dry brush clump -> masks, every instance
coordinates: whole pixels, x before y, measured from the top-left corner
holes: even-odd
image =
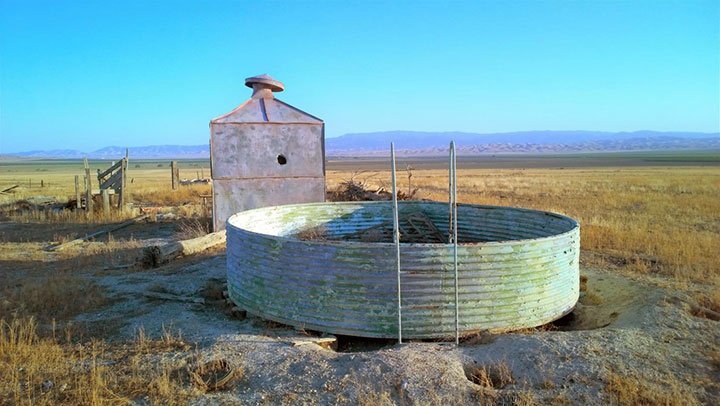
[[[211,232],[212,232],[212,218],[207,216],[203,216],[199,217],[185,217],[180,220],[178,224],[177,238],[181,240],[191,239],[203,236]]]
[[[358,175],[364,173],[364,171],[359,171],[351,174],[346,178],[338,182],[336,186],[328,188],[327,200],[335,202],[360,201],[375,201],[392,200],[392,194],[385,185],[384,181],[380,181],[378,185],[371,185],[370,181],[376,175],[367,175],[363,180],[358,180]],[[412,188],[410,182],[406,193],[399,189],[397,191],[397,196],[398,200],[412,200],[417,196],[418,188]],[[412,176],[412,172],[408,169],[409,177],[409,183]],[[330,185],[334,182],[328,182]]]
[[[327,228],[323,225],[318,225],[300,230],[298,233],[294,234],[294,237],[301,240],[312,241],[324,241],[328,239],[328,232]]]

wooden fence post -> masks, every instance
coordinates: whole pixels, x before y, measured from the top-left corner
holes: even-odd
[[[121,167],[122,174],[121,187],[118,199],[118,208],[122,210],[124,209],[125,201],[125,195],[127,187],[127,172],[129,161],[129,150],[130,149],[126,148],[126,154],[123,163]]]
[[[75,184],[75,190],[76,204],[76,208],[79,209],[81,208],[81,202],[80,189],[79,176],[75,174],[75,180],[74,178]]]
[[[88,213],[93,213],[93,205],[92,184],[92,179],[90,175],[90,169],[89,164],[87,158],[84,158],[85,179],[86,195],[86,209]]]
[[[110,212],[110,198],[108,189],[104,189],[100,192],[102,193],[103,211],[103,212],[105,216],[109,216]]]
[[[172,184],[172,188],[173,190],[177,190],[179,183],[179,168],[177,164],[177,161],[171,161],[171,168]]]

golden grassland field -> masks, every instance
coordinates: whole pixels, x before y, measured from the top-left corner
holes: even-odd
[[[547,168],[524,169],[458,168],[458,200],[463,203],[525,207],[562,213],[576,219],[581,225],[581,264],[610,270],[695,294],[706,308],[720,310],[720,168],[716,166]],[[7,371],[0,380],[0,397],[12,404],[53,404],[67,402],[85,404],[125,403],[137,395],[149,396],[151,403],[180,403],[198,394],[183,384],[177,368],[151,361],[153,353],[173,351],[190,346],[172,332],[153,340],[139,332],[135,342],[110,350],[107,343],[99,339],[77,343],[66,321],[89,308],[103,306],[106,302],[102,292],[72,274],[86,265],[96,265],[115,257],[115,248],[130,251],[139,247],[136,242],[108,243],[100,247],[90,247],[84,260],[73,259],[65,269],[45,273],[34,264],[34,269],[17,269],[18,277],[34,277],[22,291],[0,286],[0,370]],[[135,205],[182,206],[181,215],[190,218],[204,215],[201,196],[212,193],[209,185],[184,186],[174,192],[170,185],[170,171],[167,162],[131,163],[129,173],[129,201]],[[18,183],[13,194],[0,195],[0,206],[36,196],[46,196],[65,201],[74,196],[74,175],[82,175],[80,163],[0,165],[0,190]],[[30,226],[37,223],[58,225],[54,240],[66,240],[71,232],[63,228],[65,222],[91,226],[120,221],[135,214],[130,211],[109,216],[95,215],[88,218],[83,212],[58,214],[42,212],[21,213],[2,211],[2,222],[21,223],[28,229],[27,241],[37,241]],[[447,201],[447,169],[400,170],[398,181],[400,190],[407,192],[417,189],[415,198]],[[333,190],[342,182],[351,179],[364,184],[367,190],[390,189],[390,173],[362,164],[350,167],[345,163],[327,167],[327,190]],[[38,245],[8,244],[3,239],[0,263],[15,264],[22,258],[34,258]],[[180,178],[195,178],[200,170],[209,178],[209,169],[200,162],[181,162]],[[623,398],[626,402],[677,403],[683,399],[660,399],[645,391],[643,397]],[[55,382],[71,382],[67,391],[44,392],[41,385],[48,376]],[[0,281],[12,281],[13,269],[1,269]],[[16,391],[24,382],[35,382],[36,389]],[[36,289],[51,279],[54,289]],[[201,355],[184,353],[188,364]],[[629,381],[612,382],[614,390]],[[108,163],[95,163],[92,169],[105,167]],[[621,396],[632,396],[623,390]]]
[[[595,261],[602,260],[630,272],[665,275],[677,281],[690,281],[719,284],[720,245],[720,167],[714,166],[672,167],[619,167],[524,169],[464,169],[460,166],[458,173],[458,202],[533,208],[561,213],[578,220],[581,225],[581,249]],[[74,175],[82,175],[81,163],[63,161],[46,165],[39,163],[0,166],[0,189],[16,184],[20,186],[14,195],[0,196],[0,202],[40,195],[68,199],[74,196]],[[201,202],[200,196],[211,194],[210,186],[185,186],[176,191],[171,190],[169,165],[167,161],[131,161],[129,173],[129,202],[159,205],[195,205]],[[447,171],[442,169],[400,170],[398,183],[401,190],[418,189],[415,198],[447,201]],[[377,171],[377,166],[360,162],[331,164],[327,173],[327,189],[331,190],[344,180],[353,179],[366,185],[367,189],[390,188],[389,171]],[[201,174],[209,178],[209,169],[204,161],[181,161],[180,178],[193,178]],[[32,221],[66,221],[67,217],[30,214],[15,220]],[[94,162],[92,172],[107,165],[107,162]],[[72,220],[95,221],[99,219],[74,218]]]

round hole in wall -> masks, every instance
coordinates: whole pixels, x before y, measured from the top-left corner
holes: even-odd
[[[285,165],[287,162],[287,160],[285,156],[281,154],[277,156],[277,160],[278,164],[283,165]]]

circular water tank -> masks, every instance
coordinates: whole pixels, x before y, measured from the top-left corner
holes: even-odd
[[[443,202],[399,202],[399,213],[403,236],[401,240],[401,275],[402,337],[407,338],[449,338],[455,335],[455,309],[457,304],[460,334],[482,331],[502,331],[539,326],[559,318],[573,310],[579,295],[579,225],[573,219],[553,213],[517,208],[462,204],[458,206],[458,301],[455,302],[454,245],[447,243],[449,207]],[[253,209],[233,215],[227,222],[228,295],[238,306],[259,317],[301,328],[345,335],[390,338],[398,337],[398,297],[395,246],[387,235],[392,229],[392,202],[349,202],[288,205]]]

